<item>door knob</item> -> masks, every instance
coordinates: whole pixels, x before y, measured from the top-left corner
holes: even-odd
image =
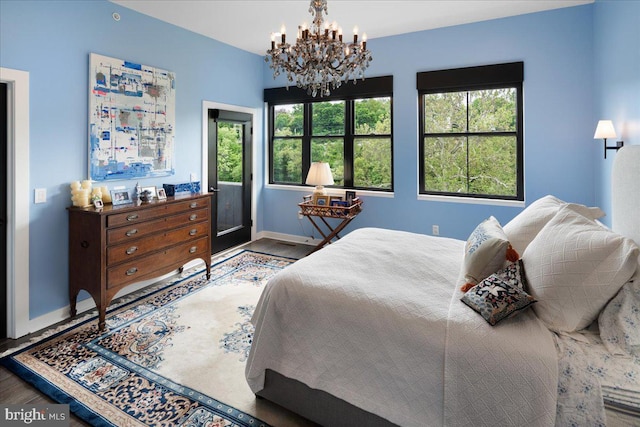
[[[214,188],[212,185],[209,189],[210,192],[219,192],[220,190],[221,189]]]

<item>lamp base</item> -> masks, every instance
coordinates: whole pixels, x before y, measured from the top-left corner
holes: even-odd
[[[327,195],[326,188],[325,190],[324,186],[319,185],[315,187],[313,193],[314,196],[319,195]]]

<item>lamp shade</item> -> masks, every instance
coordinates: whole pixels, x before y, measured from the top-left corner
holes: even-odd
[[[594,136],[594,139],[616,138],[616,133],[613,124],[611,120],[599,120]]]
[[[306,180],[306,184],[309,185],[321,186],[328,185],[333,185],[334,182],[331,170],[329,164],[325,162],[313,162],[310,167]]]

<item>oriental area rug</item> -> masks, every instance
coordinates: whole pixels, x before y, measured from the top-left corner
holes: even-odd
[[[264,286],[270,277],[296,260],[245,250],[212,262],[210,281],[202,269],[183,272],[181,277],[155,286],[143,294],[111,305],[107,314],[107,326],[102,333],[97,330],[97,317],[93,314],[56,330],[4,356],[0,363],[58,402],[70,405],[70,411],[94,426],[204,426],[211,427],[234,426],[268,426],[260,419],[262,403],[252,393],[244,380],[244,370],[253,335],[253,327],[249,321]]]

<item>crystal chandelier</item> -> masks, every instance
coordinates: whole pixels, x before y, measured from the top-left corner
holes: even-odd
[[[292,45],[286,42],[285,26],[282,26],[280,34],[271,34],[271,49],[267,50],[265,61],[270,62],[270,66],[274,71],[274,79],[281,74],[286,74],[288,81],[296,84],[298,88],[306,89],[308,94],[314,97],[319,93],[321,97],[330,95],[330,89],[334,90],[341,86],[342,82],[353,79],[355,85],[357,77],[364,80],[364,72],[372,59],[370,52],[366,48],[366,34],[358,41],[357,26],[354,30],[353,43],[343,43],[342,29],[338,27],[335,21],[331,25],[323,20],[323,13],[327,15],[327,0],[311,0],[309,11],[313,16],[313,24],[308,29],[306,23],[298,27],[296,44]]]

